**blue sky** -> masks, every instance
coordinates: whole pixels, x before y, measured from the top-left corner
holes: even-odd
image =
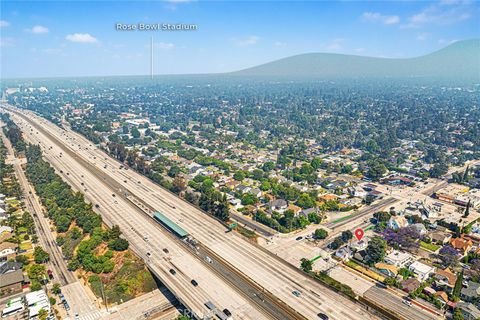
[[[5,78],[18,77],[84,76],[93,75],[145,75],[150,73],[150,38],[154,38],[155,74],[204,73],[233,71],[297,54],[311,52],[326,52],[397,58],[419,56],[439,49],[457,40],[480,37],[480,3],[471,0],[413,1],[222,1],[200,1],[179,0],[157,1],[50,1],[19,2],[6,0],[1,2],[0,21],[1,76]],[[197,24],[197,31],[115,31],[115,23],[137,24],[143,23]]]

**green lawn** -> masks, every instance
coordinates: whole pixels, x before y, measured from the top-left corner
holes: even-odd
[[[427,243],[422,241],[420,241],[420,247],[424,248],[424,249],[434,252],[436,251],[441,247],[433,244],[431,244]]]
[[[354,215],[349,215],[344,217],[343,217],[333,221],[332,223],[338,223],[352,217]]]

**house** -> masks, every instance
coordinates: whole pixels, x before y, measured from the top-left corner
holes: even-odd
[[[350,187],[352,188],[348,188],[348,190],[347,190],[350,195],[354,197],[365,198],[367,196],[367,192],[361,189],[362,188],[354,187]]]
[[[22,264],[18,262],[10,261],[3,261],[5,262],[0,262],[0,274],[4,274],[18,270],[22,270]]]
[[[258,198],[262,197],[262,191],[260,189],[256,188],[252,188],[252,189],[248,191],[248,193]]]
[[[21,292],[22,292],[22,286],[24,279],[23,272],[20,268],[20,270],[17,270],[3,274],[0,274],[0,292],[4,292],[8,295],[15,294]]]
[[[0,261],[7,260],[15,258],[18,245],[14,243],[7,242],[4,242],[0,243]]]
[[[445,304],[448,302],[449,302],[448,296],[446,292],[442,291],[438,291],[433,295],[438,298],[439,301]]]
[[[375,268],[379,270],[382,273],[388,276],[389,277],[396,277],[398,273],[398,269],[396,266],[384,263],[376,263],[375,266]]]
[[[11,227],[7,226],[0,226],[0,235],[5,232],[12,233],[13,229]]]
[[[353,257],[357,261],[365,263],[367,260],[368,255],[366,251],[364,251],[366,250],[356,251]]]
[[[251,189],[250,187],[243,185],[238,185],[236,188],[237,191],[243,194],[244,193],[246,193],[250,191]]]
[[[308,217],[309,214],[314,213],[318,214],[318,208],[310,208],[302,210],[299,214],[304,216],[307,217]]]
[[[406,218],[403,216],[391,216],[388,222],[388,227],[394,230],[399,230],[397,229],[402,228],[408,226],[408,222]]]
[[[0,233],[0,243],[3,242],[8,239],[12,237],[13,235],[13,233],[7,232],[2,232],[4,233]]]
[[[287,201],[286,201],[282,199],[277,199],[272,201],[268,204],[268,208],[272,211],[283,212],[287,209],[288,205]]]
[[[285,211],[287,211],[291,210],[294,214],[294,216],[298,216],[299,214],[302,210],[302,208],[293,204],[290,204]]]
[[[2,208],[0,206],[0,221],[5,220],[7,220],[8,216],[7,212]]]
[[[412,292],[416,290],[420,287],[421,283],[416,279],[414,278],[410,278],[401,282],[402,290],[408,293]]]
[[[473,304],[471,303],[459,302],[458,301],[457,306],[462,311],[463,319],[466,320],[476,320],[480,318],[480,310]]]
[[[389,178],[388,178],[384,181],[387,183],[391,185],[406,185],[408,186],[413,185],[413,181],[411,179],[401,176],[394,176]]]
[[[338,199],[338,196],[334,194],[326,194],[319,197],[319,198],[324,201],[333,201]]]
[[[423,223],[416,223],[411,226],[422,236],[422,237],[427,234],[427,230]]]
[[[461,293],[460,291],[460,296],[464,301],[469,302],[474,302],[480,299],[480,283],[470,281],[467,283],[467,287],[462,288]]]
[[[396,251],[398,250],[394,250],[388,254],[384,259],[384,262],[388,264],[393,265],[399,268],[401,268],[405,267],[414,262],[414,257],[410,254],[406,252]]]
[[[435,243],[443,245],[444,245],[450,241],[452,237],[452,234],[442,231],[438,230],[429,234],[428,236],[434,244]]]
[[[358,241],[354,241],[350,244],[350,248],[354,250],[355,251],[359,251],[364,250],[367,248],[368,244],[368,238],[364,238]]]
[[[432,274],[435,272],[435,267],[430,266],[422,263],[418,261],[416,261],[409,265],[409,270],[413,272],[421,282],[427,280],[430,276]]]
[[[461,255],[465,255],[469,252],[473,245],[473,243],[471,239],[466,239],[462,236],[461,238],[455,238],[450,240],[450,245],[451,243],[452,247],[458,250],[463,254]]]
[[[376,200],[379,199],[383,198],[383,193],[377,190],[373,190],[371,191],[367,194],[367,195],[371,197]]]
[[[353,255],[353,251],[348,247],[342,247],[336,251],[335,256],[344,261],[348,261]]]
[[[437,269],[435,272],[434,276],[436,279],[436,286],[441,287],[445,290],[450,293],[453,289],[457,280],[457,276],[453,273],[451,272],[449,268],[445,268],[447,269]]]

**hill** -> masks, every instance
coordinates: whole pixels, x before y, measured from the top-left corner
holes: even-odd
[[[427,55],[413,58],[403,59],[380,58],[351,55],[326,53],[308,53],[285,58],[254,67],[231,73],[231,75],[248,76],[287,77],[350,78],[375,77],[430,77],[480,79],[480,39],[474,39],[456,42],[440,50]]]

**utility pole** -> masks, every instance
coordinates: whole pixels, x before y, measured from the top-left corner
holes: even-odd
[[[151,68],[150,72],[151,74],[151,78],[153,81],[154,69],[154,48],[153,35],[151,38]]]

